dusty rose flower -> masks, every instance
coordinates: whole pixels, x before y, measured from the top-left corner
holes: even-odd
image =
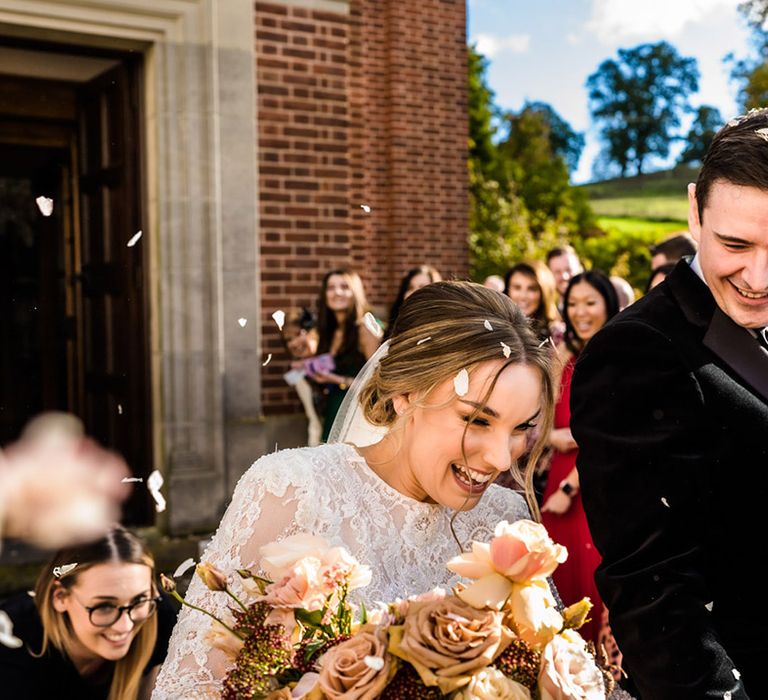
[[[227,588],[227,582],[225,574],[209,562],[196,565],[196,571],[198,575],[209,589],[213,591],[225,591]]]
[[[386,649],[386,631],[381,628],[366,628],[351,638],[335,646],[325,653],[320,660],[320,673],[318,684],[325,697],[331,700],[371,700],[379,696],[389,679],[392,660]]]
[[[313,557],[323,561],[325,555],[330,548],[329,542],[323,538],[304,533],[300,533],[260,547],[260,552],[262,556],[260,566],[273,581],[280,579],[287,575],[300,560],[306,557]]]
[[[486,667],[473,675],[468,685],[461,689],[454,700],[531,700],[530,691],[526,687],[504,675],[499,669],[492,667]]]
[[[563,563],[567,557],[567,549],[554,543],[543,526],[530,520],[520,520],[511,524],[502,520],[495,528],[494,536],[489,544],[473,542],[472,552],[461,554],[449,561],[447,566],[451,571],[471,579],[479,579],[495,572],[513,581],[522,582],[549,577],[559,563]]]
[[[587,651],[585,642],[578,633],[568,630],[553,638],[543,651],[539,683],[542,700],[602,700],[606,697],[603,677],[592,657]]]
[[[502,624],[502,614],[494,611],[477,610],[454,596],[437,601],[412,603],[402,627],[390,627],[391,652],[411,663],[427,686],[438,686],[445,695],[469,683],[472,674],[491,663],[510,643],[513,634]]]
[[[443,588],[436,587],[430,591],[416,595],[410,596],[406,599],[396,599],[393,605],[397,615],[400,617],[405,617],[410,607],[411,603],[416,602],[428,602],[444,600],[446,596],[446,592]]]
[[[553,637],[563,629],[564,621],[557,609],[556,602],[546,581],[535,581],[527,584],[513,584],[513,589],[511,594],[508,608],[511,613],[518,636],[530,646],[536,649],[540,649],[550,642]]]
[[[293,696],[291,690],[286,687],[278,690],[273,691],[266,696],[265,700],[292,700]]]

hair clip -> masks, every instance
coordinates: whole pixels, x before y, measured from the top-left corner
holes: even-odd
[[[76,563],[65,564],[61,566],[57,566],[53,568],[53,574],[55,578],[60,579],[72,571],[76,568],[78,564]]]

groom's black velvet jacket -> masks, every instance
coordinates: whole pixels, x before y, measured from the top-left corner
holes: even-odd
[[[604,561],[595,575],[629,672],[643,698],[678,700],[731,697],[735,699],[768,697],[768,633],[764,572],[768,566],[768,357],[751,334],[720,311],[706,285],[684,261],[678,264],[664,283],[616,317],[589,342],[578,361],[572,385],[572,431],[579,446],[578,467],[590,529]]]

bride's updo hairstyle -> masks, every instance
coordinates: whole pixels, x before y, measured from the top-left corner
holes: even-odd
[[[375,426],[394,427],[399,417],[394,410],[393,397],[410,393],[413,405],[421,405],[436,387],[465,369],[472,375],[473,368],[483,362],[500,360],[504,363],[494,377],[479,405],[471,414],[465,433],[472,421],[481,414],[502,370],[510,365],[525,364],[538,372],[541,382],[541,412],[537,421],[537,436],[527,463],[535,466],[544,448],[551,426],[554,409],[554,393],[551,372],[553,349],[550,343],[542,344],[531,329],[529,322],[515,304],[505,295],[470,282],[443,281],[434,283],[415,291],[402,306],[389,342],[389,349],[361,391],[360,400],[366,420]],[[532,487],[533,469],[526,469],[522,475],[514,464],[513,474],[524,490],[532,513],[538,513]]]

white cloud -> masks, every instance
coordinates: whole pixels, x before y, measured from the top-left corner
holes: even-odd
[[[530,35],[526,34],[514,34],[502,37],[484,33],[480,33],[475,36],[476,47],[479,53],[490,59],[498,55],[503,52],[510,52],[519,54],[527,52],[530,46]]]
[[[741,0],[641,0],[593,0],[591,16],[586,27],[595,34],[603,43],[612,44],[628,39],[637,39],[651,35],[655,37],[675,37],[689,24],[700,22],[713,12],[723,8],[736,8]]]

